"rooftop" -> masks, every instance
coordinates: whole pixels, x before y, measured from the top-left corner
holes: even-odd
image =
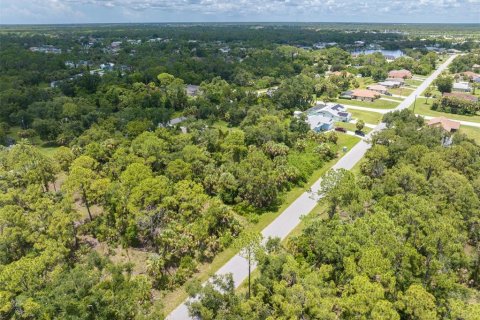
[[[352,90],[352,96],[368,98],[375,98],[379,96],[380,95],[376,92],[371,90],[365,89],[356,89]]]
[[[427,122],[428,127],[429,126],[440,126],[445,130],[449,132],[453,130],[457,131],[460,127],[460,122],[454,121],[446,118],[442,116],[442,117],[433,118]]]
[[[468,100],[473,102],[477,102],[478,101],[478,97],[470,94],[465,93],[453,92],[451,93],[444,93],[443,96],[446,97],[454,97],[459,99]]]

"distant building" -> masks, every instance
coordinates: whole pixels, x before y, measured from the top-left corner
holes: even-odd
[[[115,41],[111,43],[110,47],[113,49],[117,49],[121,46],[122,42],[123,41]]]
[[[450,120],[444,117],[436,117],[438,118],[433,118],[427,122],[427,125],[431,127],[440,127],[444,130],[448,132],[455,132],[459,130],[460,126],[460,122]]]
[[[393,70],[388,73],[388,77],[391,78],[395,78],[408,79],[412,78],[412,73],[408,70],[403,69],[401,70]]]
[[[384,94],[388,92],[387,89],[387,87],[380,84],[378,84],[368,85],[367,89],[370,90],[377,92],[381,94]]]
[[[352,90],[350,95],[351,99],[354,99],[362,101],[368,101],[372,102],[376,99],[380,97],[380,93],[371,90],[365,89],[355,89],[353,90]]]
[[[476,78],[480,77],[480,75],[474,72],[470,71],[464,71],[466,72],[462,72],[461,74],[464,78],[472,80],[475,78]]]
[[[105,63],[100,65],[100,69],[104,70],[105,71],[112,71],[115,65],[114,63]]]
[[[62,52],[62,50],[51,45],[42,45],[44,46],[36,47],[30,47],[29,50],[33,52],[37,52],[53,54],[61,54]]]
[[[452,89],[453,91],[462,92],[470,92],[471,90],[470,84],[467,82],[457,82],[453,84],[453,88]]]

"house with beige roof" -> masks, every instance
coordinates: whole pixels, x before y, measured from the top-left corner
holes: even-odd
[[[391,78],[395,78],[408,79],[412,78],[412,74],[409,70],[403,69],[401,70],[393,70],[388,73],[388,77]]]
[[[443,117],[438,117],[430,119],[427,123],[428,126],[433,127],[439,127],[448,132],[455,132],[459,130],[460,126],[460,122],[454,121],[446,118],[442,116]]]
[[[351,91],[350,95],[351,99],[354,99],[362,101],[371,101],[371,102],[380,97],[380,93],[371,90],[365,89],[355,89]]]
[[[370,90],[377,92],[381,94],[386,94],[388,91],[387,87],[380,84],[379,84],[368,85],[367,89]]]

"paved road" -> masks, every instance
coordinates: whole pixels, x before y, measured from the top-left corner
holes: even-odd
[[[299,197],[269,225],[262,231],[263,237],[278,237],[283,239],[301,222],[301,217],[309,213],[316,205],[320,197],[318,194],[320,188],[321,178],[312,185],[310,192],[305,192]],[[237,254],[216,272],[217,275],[225,275],[231,272],[236,288],[248,277],[248,265],[246,260],[238,255]],[[365,140],[361,140],[334,165],[332,169],[350,169],[361,160],[370,146]],[[407,108],[413,103],[414,98],[425,90],[430,84],[448,65],[452,61],[454,57],[452,56],[433,73],[428,79],[395,109],[399,110]],[[167,320],[184,320],[191,319],[188,314],[188,310],[184,302],[167,316]],[[384,129],[385,125],[382,123],[375,127],[366,137],[370,137],[373,133]]]

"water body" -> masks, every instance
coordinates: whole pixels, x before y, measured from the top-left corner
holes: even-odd
[[[381,53],[385,56],[392,56],[396,58],[403,56],[405,54],[400,50],[385,50],[373,49],[370,49],[366,50],[356,50],[351,53],[354,54],[371,54],[376,52],[380,52]]]

